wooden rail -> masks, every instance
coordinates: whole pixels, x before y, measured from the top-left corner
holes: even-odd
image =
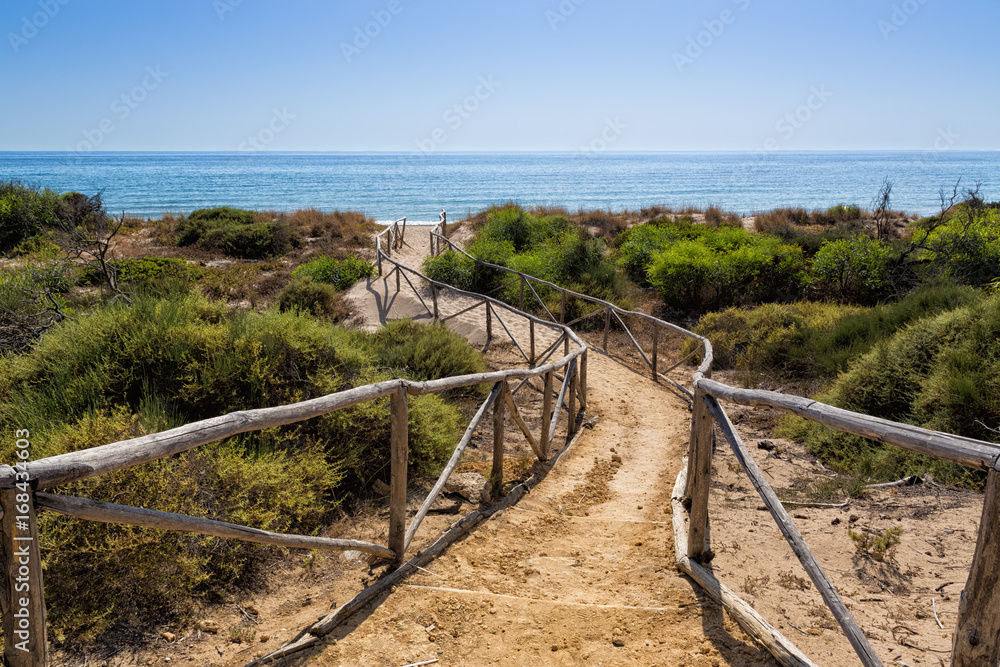
[[[503,286],[518,284],[518,308],[486,295],[472,293],[432,280],[391,257],[405,245],[406,218],[400,218],[374,237],[378,270],[387,279],[394,273],[398,292],[404,279],[436,322],[484,307],[488,348],[495,318],[531,367],[414,382],[398,378],[290,405],[234,413],[154,434],[13,466],[0,466],[0,507],[3,511],[0,589],[7,665],[44,665],[46,657],[45,611],[34,507],[91,520],[194,532],[302,548],[352,549],[401,561],[427,511],[453,471],[472,434],[493,407],[493,467],[489,482],[494,499],[503,482],[503,419],[507,410],[539,461],[546,461],[562,408],[568,406],[567,441],[575,431],[577,412],[587,410],[587,344],[571,327],[603,313],[602,350],[610,357],[609,338],[614,320],[655,381],[666,381],[691,399],[693,409],[687,467],[678,476],[671,499],[677,566],[691,577],[783,665],[814,665],[796,647],[700,564],[711,556],[708,526],[714,428],[716,423],[865,666],[882,664],[757,467],[717,399],[789,412],[831,427],[988,472],[988,484],[975,556],[961,601],[952,659],[953,666],[996,665],[1000,656],[1000,538],[994,528],[1000,517],[1000,445],[857,414],[800,397],[731,387],[710,379],[713,356],[711,341],[678,326],[495,264],[473,261],[512,276]],[[389,547],[356,541],[279,534],[199,518],[49,494],[37,491],[163,458],[240,433],[293,423],[386,396],[392,405]],[[408,529],[405,521],[408,396],[440,392],[483,383],[494,385]],[[309,629],[303,636],[255,664],[295,655],[312,646],[342,620],[432,557],[491,513],[479,510],[461,521],[432,546]],[[541,426],[537,440],[516,405],[515,394],[533,377],[543,380]],[[663,371],[659,367],[663,333],[684,336],[700,343],[695,350]],[[441,318],[437,294],[443,289],[474,299],[474,305]],[[698,352],[702,357],[690,390],[666,375]],[[432,255],[446,247],[471,257],[447,238],[447,216],[443,210],[438,225],[429,232]],[[528,354],[501,316],[500,310],[529,321]],[[592,312],[565,325],[568,296],[597,306]],[[540,326],[556,331],[558,338],[536,359],[535,329]],[[560,292],[560,311],[557,318],[544,303],[535,286]],[[649,355],[627,323],[635,319],[651,327]],[[30,570],[29,593],[13,592],[22,566]],[[532,484],[517,486],[493,512],[517,500]],[[22,610],[36,631],[27,639],[18,634]],[[428,306],[410,276],[431,290],[433,310]],[[526,312],[529,295],[549,319]],[[36,545],[26,558],[17,539]],[[559,394],[554,393],[554,376],[563,370]],[[546,363],[563,342],[563,358]],[[15,649],[21,639],[25,650]]]
[[[43,509],[86,520],[200,534],[294,548],[356,551],[401,562],[422,521],[456,466],[463,450],[491,406],[494,410],[494,465],[489,482],[494,499],[503,487],[503,408],[508,408],[539,460],[548,458],[547,449],[539,452],[538,443],[552,441],[567,392],[576,392],[568,402],[573,411],[578,393],[581,410],[586,404],[585,378],[576,371],[588,347],[569,327],[537,318],[489,297],[482,297],[437,283],[392,258],[392,252],[405,246],[406,218],[400,218],[374,237],[379,271],[391,264],[399,291],[404,280],[421,297],[411,278],[430,284],[433,290],[446,289],[478,298],[487,316],[500,320],[500,311],[550,329],[567,345],[566,354],[558,360],[530,367],[449,377],[423,382],[397,379],[359,387],[288,405],[236,412],[136,438],[10,466],[0,465],[0,507],[3,511],[0,589],[0,610],[3,614],[6,665],[45,666],[47,658],[45,607],[35,508]],[[384,397],[390,398],[390,509],[387,547],[362,541],[276,533],[203,518],[46,493],[42,490],[151,462],[242,433],[295,423]],[[408,528],[406,524],[408,434],[408,396],[448,391],[478,384],[493,384],[493,388]],[[520,415],[509,383],[534,377],[551,378],[557,370],[565,373],[555,413],[543,415],[537,439]],[[567,418],[567,440],[575,432],[576,413]],[[446,222],[442,212],[441,233]],[[543,401],[548,407],[553,395]]]
[[[565,322],[567,296],[596,305],[596,309],[568,323],[570,327],[594,317],[605,316],[601,349],[610,357],[609,339],[613,321],[620,327],[655,381],[667,380],[692,399],[692,421],[687,466],[679,477],[672,502],[677,564],[733,615],[737,622],[771,652],[784,665],[813,665],[786,639],[700,564],[712,556],[708,527],[714,427],[717,423],[790,545],[841,626],[863,665],[883,664],[830,583],[733,428],[718,399],[792,413],[839,430],[987,472],[988,482],[976,551],[961,602],[952,658],[952,665],[1000,665],[1000,532],[993,530],[1000,520],[1000,444],[976,440],[855,413],[800,397],[732,387],[711,380],[713,352],[710,340],[651,316],[621,309],[609,302],[568,290],[552,283],[502,266],[479,261],[432,229],[432,243],[439,254],[443,245],[485,266],[512,275],[512,283],[520,283],[517,296],[521,310],[525,307],[525,287],[551,321]],[[701,343],[689,355],[661,372],[659,367],[660,337],[664,331],[693,339]],[[703,358],[692,378],[693,392],[665,375],[698,352]],[[651,349],[648,355],[626,322],[630,317],[652,325]],[[561,311],[556,319],[537,293],[536,284],[560,292]]]

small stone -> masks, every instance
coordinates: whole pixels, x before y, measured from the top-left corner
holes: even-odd
[[[833,525],[835,526],[840,524],[841,523],[841,519],[838,517],[839,518],[835,518],[831,521],[831,525]]]
[[[168,642],[173,642],[176,638],[176,634],[166,631],[160,635],[164,640]]]
[[[254,604],[248,603],[243,607],[246,612],[251,615],[255,615],[256,616],[260,614],[259,610],[258,610]]]
[[[378,495],[382,496],[386,496],[390,495],[391,490],[388,484],[380,480],[376,479],[372,485],[372,490]]]
[[[219,629],[219,625],[216,621],[206,620],[202,620],[197,623],[197,628],[202,631],[209,633],[214,634],[218,633]]]
[[[446,493],[453,493],[461,496],[470,502],[477,503],[484,499],[488,494],[486,487],[487,481],[481,474],[472,472],[473,473],[460,473],[452,474],[442,490]]]
[[[852,514],[851,516],[850,514],[849,521],[850,523],[854,523],[858,521],[860,516]]]
[[[265,634],[260,636],[260,642],[262,643],[266,642],[270,640],[270,636]]]
[[[558,645],[553,644],[551,647],[551,651],[553,652],[557,652],[559,649]]]

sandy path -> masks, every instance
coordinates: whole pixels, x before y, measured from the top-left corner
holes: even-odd
[[[410,579],[377,607],[369,607],[336,632],[323,651],[308,662],[319,665],[402,665],[436,659],[443,665],[548,664],[741,665],[771,663],[770,657],[748,641],[739,629],[673,568],[669,494],[686,447],[689,407],[673,393],[594,352],[589,363],[590,415],[600,417],[593,429],[587,429],[536,489],[519,505],[493,518],[420,574]],[[372,327],[387,318],[428,314],[405,287],[397,296],[394,278],[356,287],[351,295],[357,311]],[[459,321],[473,340],[484,341],[481,311]],[[442,313],[459,311],[467,302],[448,303],[441,297]],[[410,266],[419,266],[420,247],[403,254]]]

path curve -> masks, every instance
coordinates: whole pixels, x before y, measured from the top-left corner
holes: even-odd
[[[687,404],[665,388],[594,351],[589,357],[589,417],[599,417],[592,428],[586,429],[546,478],[518,505],[495,516],[377,606],[365,609],[332,634],[333,639],[309,663],[319,665],[404,665],[437,659],[441,665],[607,665],[628,664],[680,666],[774,664],[769,654],[750,642],[747,636],[674,567],[669,495],[687,445],[690,416]],[[397,295],[394,277],[356,286],[349,295],[357,316],[367,328],[377,328],[386,318],[430,316],[405,284]],[[456,318],[452,327],[478,345],[485,341],[482,312]],[[425,242],[394,257],[417,269],[427,249]],[[465,302],[442,307],[443,312],[456,312]]]

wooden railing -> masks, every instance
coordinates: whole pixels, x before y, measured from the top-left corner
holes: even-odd
[[[586,409],[586,344],[568,327],[547,322],[490,298],[474,295],[486,309],[486,318],[517,317],[528,319],[531,325],[551,329],[558,340],[545,356],[528,367],[443,378],[424,382],[396,379],[359,387],[289,405],[236,412],[136,438],[0,468],[0,505],[2,509],[1,592],[6,665],[45,665],[47,659],[46,614],[35,510],[43,509],[84,520],[202,534],[294,548],[357,551],[401,563],[429,509],[443,489],[473,435],[491,410],[493,423],[493,462],[488,491],[496,501],[503,487],[504,417],[508,410],[539,461],[550,461],[561,415],[566,414],[567,441],[576,431],[579,414]],[[388,538],[386,545],[362,541],[278,533],[202,518],[49,493],[45,490],[161,459],[239,434],[298,422],[388,396],[391,416],[391,458]],[[480,384],[490,384],[493,388],[476,413],[444,469],[411,521],[406,523],[408,436],[408,397],[443,392]],[[432,547],[308,629],[300,639],[272,654],[269,659],[300,652],[319,641],[356,608],[417,565],[458,534],[453,528]],[[405,244],[405,218],[390,225],[375,238],[379,265],[392,264],[396,273],[412,285],[410,275],[429,284],[432,289],[449,289],[396,262],[389,253]],[[517,394],[534,377],[542,381],[543,405],[537,438],[518,408]],[[487,514],[480,510],[459,523],[467,531]],[[506,500],[512,502],[529,488],[530,481],[517,487]],[[548,361],[561,342],[566,353],[554,361]],[[562,372],[558,395],[554,390],[554,378]],[[82,587],[101,582],[79,582]]]
[[[814,665],[803,653],[702,565],[711,553],[708,526],[714,431],[717,424],[792,549],[840,625],[863,665],[874,666],[882,663],[754,461],[718,400],[779,410],[853,434],[987,472],[987,486],[976,551],[966,586],[961,597],[958,622],[953,639],[952,665],[965,667],[1000,664],[1000,516],[1000,444],[933,431],[836,408],[813,400],[773,392],[739,389],[711,380],[713,352],[710,340],[652,316],[621,309],[609,302],[567,290],[552,283],[490,263],[480,262],[447,239],[440,226],[431,232],[432,255],[445,246],[485,266],[510,274],[519,285],[519,309],[534,305],[552,321],[564,322],[567,295],[593,304],[596,310],[566,325],[571,327],[586,318],[605,316],[602,345],[593,345],[610,356],[609,335],[613,322],[625,333],[626,347],[631,344],[656,381],[665,380],[680,388],[692,401],[692,421],[687,463],[678,476],[672,497],[676,563],[734,617],[741,626],[784,665]],[[662,373],[658,367],[658,345],[664,332],[683,336],[700,342],[693,351]],[[692,377],[691,391],[665,375],[700,352],[701,362]],[[541,285],[561,293],[562,310],[556,319],[532,286]],[[635,331],[629,329],[628,320],[639,321],[651,327],[649,355],[644,350]]]
[[[598,349],[627,365],[645,367],[654,381],[666,381],[693,404],[688,463],[678,475],[672,497],[676,564],[730,612],[734,619],[784,665],[813,665],[806,656],[701,564],[710,553],[708,510],[714,431],[716,424],[865,666],[882,664],[740,439],[717,399],[790,412],[831,427],[988,472],[987,491],[976,551],[960,606],[953,653],[953,665],[996,665],[1000,641],[1000,539],[994,531],[1000,517],[1000,445],[927,430],[851,412],[795,396],[735,388],[710,380],[713,352],[709,340],[675,325],[498,265],[474,261],[512,276],[506,284],[519,284],[517,309],[488,295],[464,291],[430,279],[392,257],[405,246],[406,218],[400,218],[375,237],[378,269],[386,281],[395,273],[397,292],[403,279],[436,322],[483,308],[489,347],[495,318],[530,367],[417,382],[397,378],[290,405],[239,412],[122,442],[0,468],[0,506],[2,510],[2,600],[6,659],[8,665],[42,665],[45,661],[45,610],[34,508],[39,507],[88,520],[193,532],[300,548],[349,549],[401,561],[429,507],[438,496],[474,433],[492,407],[494,457],[489,487],[495,500],[503,484],[503,412],[508,409],[538,460],[552,462],[559,454],[550,450],[563,407],[568,414],[567,441],[577,428],[577,415],[587,407],[587,342],[572,327],[589,318],[605,316]],[[149,462],[240,433],[289,424],[386,396],[390,397],[391,425],[390,517],[387,546],[360,541],[280,534],[199,518],[43,493],[44,489]],[[493,386],[431,491],[407,527],[405,519],[407,443],[407,397],[487,383]],[[490,514],[487,508],[468,515],[424,551],[303,632],[297,640],[252,664],[261,664],[299,653],[316,644],[346,617],[428,561]],[[515,397],[531,378],[542,379],[543,406],[537,439],[521,415]],[[661,371],[658,358],[667,335],[697,340],[697,348]],[[430,233],[431,252],[436,255],[444,247],[465,253],[448,239],[445,212]],[[689,389],[667,375],[699,352],[702,358]],[[442,315],[437,296],[444,289],[474,301],[453,314]],[[567,297],[594,305],[592,313],[565,324]],[[548,309],[535,287],[541,285],[560,294],[561,309],[558,317]],[[514,488],[492,512],[515,502],[538,481],[537,475]],[[519,339],[500,314],[528,321],[528,340]],[[536,353],[536,329],[549,328],[557,337],[543,352]],[[611,329],[623,333],[623,347],[611,349]],[[413,282],[428,286],[432,306]],[[558,394],[553,389],[558,370],[564,371]],[[548,362],[562,343],[564,355],[556,361]],[[528,307],[545,313],[548,319],[528,313]]]

